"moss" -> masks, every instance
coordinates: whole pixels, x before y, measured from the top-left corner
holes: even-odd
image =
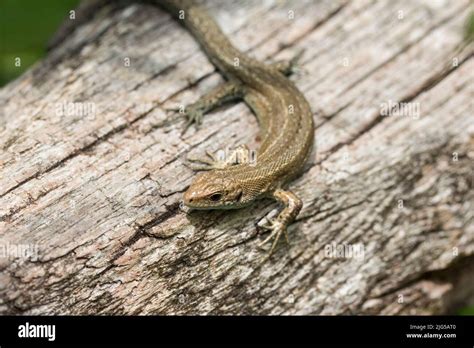
[[[465,39],[467,42],[471,42],[474,41],[474,10],[473,10],[467,20],[465,28]]]

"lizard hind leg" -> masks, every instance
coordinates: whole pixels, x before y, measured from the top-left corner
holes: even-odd
[[[305,49],[301,49],[298,53],[290,59],[288,60],[282,60],[269,64],[271,67],[277,70],[284,75],[287,76],[300,72],[302,69],[299,64],[301,58],[304,53]]]

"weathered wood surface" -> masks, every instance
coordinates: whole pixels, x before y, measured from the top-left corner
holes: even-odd
[[[290,186],[305,202],[300,216],[290,229],[291,245],[281,244],[271,260],[258,267],[262,252],[255,224],[277,205],[265,200],[239,211],[184,213],[179,208],[181,195],[193,178],[193,172],[184,165],[185,157],[244,143],[258,147],[258,124],[243,103],[227,107],[206,116],[202,127],[180,136],[183,120],[164,111],[166,107],[192,102],[222,80],[191,36],[164,12],[149,5],[116,3],[103,6],[54,47],[45,60],[0,91],[0,243],[4,254],[0,261],[0,311],[5,314],[95,314],[207,314],[257,314],[446,313],[474,300],[474,208],[473,46],[458,49],[470,4],[467,0],[449,1],[325,1],[207,1],[210,10],[238,47],[265,61],[289,58],[303,47],[302,72],[292,78],[306,96],[314,110],[316,149],[305,173]],[[331,244],[363,247],[363,257],[332,257],[326,252]],[[420,110],[403,115],[383,116],[384,105],[402,101]],[[86,110],[67,110],[68,103],[80,103]],[[23,246],[30,257],[18,254]],[[296,18],[288,18],[291,9]]]

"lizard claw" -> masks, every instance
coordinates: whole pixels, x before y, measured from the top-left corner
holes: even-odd
[[[191,125],[191,124],[195,124],[197,129],[202,124],[203,116],[204,116],[204,112],[201,108],[194,104],[191,104],[185,108],[181,111],[187,119],[187,121],[183,129],[181,134],[184,134],[186,131]]]
[[[205,164],[201,165],[193,163],[190,163],[190,160],[188,159],[189,163],[185,162],[184,165],[194,171],[207,171],[212,169],[210,166]]]
[[[178,113],[182,112],[183,108],[180,106],[176,106],[174,107],[166,107],[163,109],[167,112],[171,112]]]
[[[206,157],[200,156],[202,157],[194,157],[188,156],[186,160],[190,163],[185,164],[190,168],[197,171],[205,171],[215,169],[220,169],[224,168],[227,164],[223,161],[219,160],[213,153],[206,149]]]
[[[266,244],[273,239],[273,241],[270,249],[265,260],[269,258],[272,254],[282,234],[284,234],[287,243],[289,244],[289,242],[286,225],[282,222],[277,219],[273,219],[268,222],[260,225],[259,226],[263,228],[271,231],[270,235],[257,245],[261,248]]]
[[[204,115],[204,113],[200,108],[196,107],[194,107],[192,103],[191,105],[190,105],[186,107],[181,106],[175,107],[165,108],[166,111],[170,111],[175,113],[179,113],[187,118],[187,121],[181,133],[182,136],[192,124],[196,124],[197,128],[202,124],[202,120]]]
[[[284,60],[278,61],[270,65],[275,68],[275,69],[288,76],[295,74],[299,74],[301,72],[305,71],[305,70],[300,63],[301,58],[305,51],[305,49],[300,49],[291,59],[287,60]]]
[[[291,75],[295,74],[299,74],[303,72],[307,72],[303,67],[300,62],[301,58],[306,50],[305,48],[302,48],[288,61],[289,67],[288,73]]]
[[[203,115],[204,115],[202,111],[198,109],[190,108],[189,109],[185,109],[184,113],[187,118],[187,122],[184,128],[182,133],[184,134],[184,132],[188,129],[191,124],[195,123],[198,129],[201,124],[202,124]]]

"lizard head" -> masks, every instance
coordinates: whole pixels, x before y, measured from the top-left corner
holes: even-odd
[[[203,173],[198,175],[183,196],[184,204],[189,207],[195,209],[231,209],[240,207],[244,204],[243,199],[243,191],[240,185],[233,179],[223,171],[214,171]]]

